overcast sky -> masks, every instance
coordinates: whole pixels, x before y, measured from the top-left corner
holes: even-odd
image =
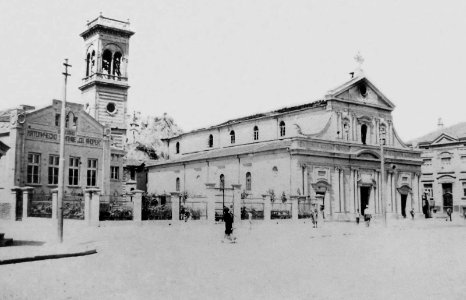
[[[405,142],[436,129],[438,117],[442,117],[446,126],[466,120],[463,89],[466,85],[466,1],[383,1],[237,0],[77,1],[14,1],[0,0],[1,82],[0,110],[20,104],[29,104],[38,107],[49,105],[54,98],[61,99],[63,87],[63,59],[68,57],[72,66],[68,89],[68,101],[81,102],[79,87],[84,73],[84,44],[79,34],[85,29],[86,21],[94,19],[101,12],[107,17],[131,21],[131,29],[137,33],[130,39],[128,107],[130,111],[137,110],[156,115],[166,112],[186,131],[215,124],[234,118],[319,99],[329,90],[349,79],[349,74],[356,66],[354,57],[359,50],[365,59],[363,68],[368,77],[396,106],[393,113],[395,128]]]

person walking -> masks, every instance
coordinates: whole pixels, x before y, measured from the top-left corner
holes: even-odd
[[[318,226],[318,217],[319,217],[317,208],[315,208],[312,215],[313,219],[313,226],[314,224],[313,228],[317,228]]]
[[[413,207],[410,211],[411,217],[412,215],[412,220],[414,220],[415,212],[414,213],[414,209]]]
[[[359,225],[360,221],[360,214],[359,209],[357,209],[356,214],[356,224]]]
[[[452,211],[450,207],[447,209],[447,217],[446,221],[448,221],[449,218],[450,222],[452,221]]]
[[[367,205],[364,211],[364,219],[366,223],[366,226],[369,227],[372,216],[369,210],[369,206]]]

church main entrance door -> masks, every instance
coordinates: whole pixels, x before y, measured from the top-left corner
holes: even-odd
[[[368,207],[370,197],[371,187],[365,186],[361,186],[360,189],[360,200],[361,214],[364,215],[366,207],[367,205]]]

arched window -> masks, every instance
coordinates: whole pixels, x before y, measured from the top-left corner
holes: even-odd
[[[226,188],[225,187],[225,177],[222,173],[220,176],[219,188],[220,187],[222,189]]]
[[[254,140],[258,140],[259,138],[259,131],[258,126],[254,126],[253,132]]]
[[[90,74],[90,67],[91,59],[91,55],[92,54],[88,53],[86,59],[86,76],[87,78]]]
[[[113,75],[121,76],[121,70],[120,70],[122,54],[120,52],[116,52],[114,55],[113,60]]]
[[[176,144],[176,154],[179,154],[180,152],[180,144],[178,141]]]
[[[178,176],[176,179],[176,191],[179,192],[180,190],[180,179]]]
[[[74,112],[70,112],[66,115],[65,122],[65,128],[67,128],[76,129],[77,123],[77,117],[72,113]]]
[[[366,144],[367,130],[367,125],[365,124],[364,123],[361,127],[361,140],[364,145]]]
[[[281,121],[279,125],[280,129],[280,136],[285,136],[286,132],[285,122],[283,121]]]
[[[108,49],[103,52],[102,61],[102,73],[111,74],[111,70],[112,52]]]
[[[213,134],[209,135],[208,146],[210,148],[214,147],[213,146],[213,135],[211,135]]]
[[[235,143],[235,133],[233,130],[230,132],[231,144],[233,144]]]
[[[251,191],[251,174],[252,173],[248,172],[246,174],[246,189],[247,191]]]
[[[95,72],[95,51],[93,50],[91,55],[90,68],[90,75],[94,74]]]

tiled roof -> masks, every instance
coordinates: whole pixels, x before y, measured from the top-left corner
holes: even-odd
[[[184,155],[176,159],[153,162],[148,162],[147,165],[148,167],[168,164],[173,164],[185,162],[190,161],[203,160],[245,154],[281,149],[285,149],[291,146],[291,140],[287,139],[288,140],[271,141],[231,147],[211,150],[190,154]]]
[[[451,126],[439,129],[438,129],[423,136],[419,138],[416,138],[408,143],[414,146],[418,145],[420,143],[430,143],[434,141],[436,139],[443,134],[445,134],[457,139],[464,138],[466,138],[466,122],[462,122]]]
[[[324,106],[327,101],[325,100],[318,100],[316,101],[299,105],[281,108],[276,110],[264,113],[260,113],[239,118],[229,120],[220,124],[204,128],[197,129],[172,137],[174,138],[185,135],[191,133],[202,131],[229,125],[245,121],[252,120],[269,116],[273,116],[281,114],[315,107]]]

